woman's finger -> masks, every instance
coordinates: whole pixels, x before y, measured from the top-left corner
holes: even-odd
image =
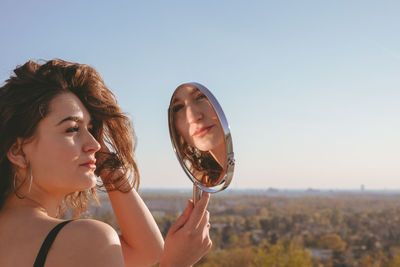
[[[201,235],[201,244],[198,248],[202,248],[204,252],[205,252],[211,249],[212,243],[209,232],[210,229],[208,225],[209,225],[209,218],[210,216],[208,211],[206,210],[203,217],[200,222],[199,226],[197,230],[199,235]]]
[[[192,213],[185,227],[187,226],[189,230],[190,229],[194,229],[198,228],[200,222],[203,216],[208,204],[210,197],[210,193],[204,192],[203,191],[201,198],[194,206],[194,208]]]
[[[193,209],[193,202],[192,200],[188,200],[187,204],[184,211],[171,227],[170,229],[171,233],[174,233],[182,227],[188,220],[189,219]]]
[[[209,220],[210,216],[208,211],[206,209],[204,213],[204,214],[199,223],[198,228],[201,231],[205,230],[204,229],[208,230]]]

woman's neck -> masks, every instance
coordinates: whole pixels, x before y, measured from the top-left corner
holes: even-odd
[[[26,198],[21,199],[14,195],[12,195],[8,200],[5,205],[5,207],[15,210],[20,209],[30,209],[39,213],[49,216],[53,217],[57,217],[57,210],[60,203],[59,201],[53,200],[47,199],[49,200],[40,199],[29,196],[24,197]]]

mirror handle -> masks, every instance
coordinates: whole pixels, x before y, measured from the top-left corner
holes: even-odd
[[[200,200],[201,196],[202,190],[199,188],[194,184],[193,185],[193,203],[195,204]]]

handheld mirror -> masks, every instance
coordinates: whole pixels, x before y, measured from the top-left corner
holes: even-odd
[[[222,109],[218,102],[211,92],[204,86],[198,83],[186,83],[178,86],[172,95],[168,111],[168,120],[170,136],[174,151],[183,169],[194,185],[193,190],[193,201],[196,202],[200,197],[202,191],[213,193],[221,191],[227,188],[231,181],[233,174],[235,163],[230,130],[226,118]]]

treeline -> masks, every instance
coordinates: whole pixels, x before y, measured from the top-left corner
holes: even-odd
[[[209,207],[212,226],[210,232],[213,242],[213,250],[195,266],[385,266],[400,266],[400,195],[322,193],[302,194],[226,194],[213,195]],[[189,194],[183,193],[171,194],[147,193],[142,195],[153,214],[164,236],[172,224],[183,209]],[[109,223],[117,228],[112,212],[104,210],[96,215],[100,219]]]

